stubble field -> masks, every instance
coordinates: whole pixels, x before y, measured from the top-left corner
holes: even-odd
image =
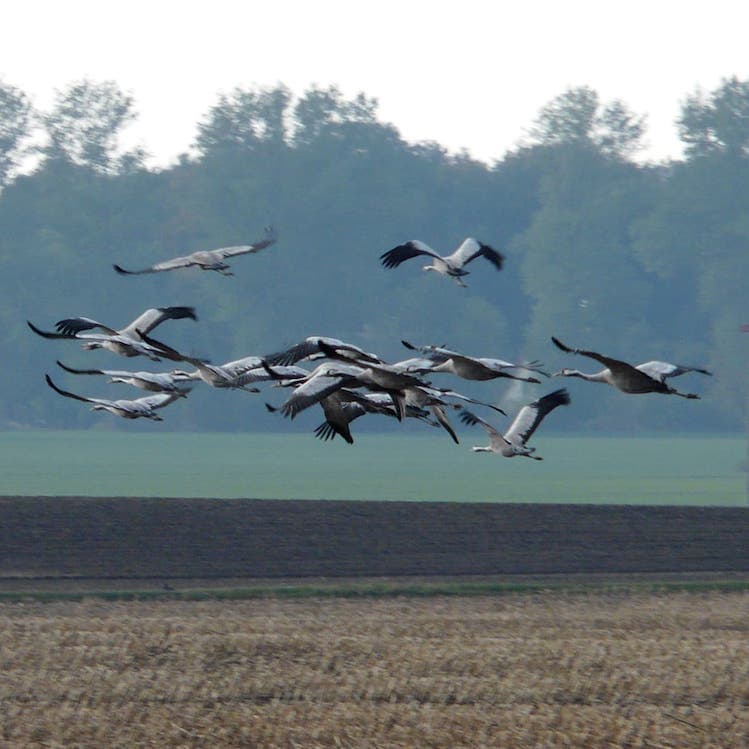
[[[714,749],[749,746],[749,595],[745,592],[659,593],[630,591],[614,593],[539,593],[484,597],[295,600],[106,602],[6,603],[0,606],[0,702],[3,712],[0,745],[10,747],[212,747],[429,747],[451,749],[458,747],[668,747]]]

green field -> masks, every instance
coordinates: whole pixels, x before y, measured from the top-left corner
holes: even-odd
[[[65,431],[38,430],[0,433],[0,496],[32,495],[305,499],[346,499],[655,504],[745,506],[745,441],[738,436],[662,436],[643,438],[539,435],[534,441],[544,462],[472,453],[470,445],[486,443],[483,431],[462,435],[462,445],[456,446],[443,434],[362,434],[352,447],[341,442],[321,443],[308,434],[241,434],[153,432]]]

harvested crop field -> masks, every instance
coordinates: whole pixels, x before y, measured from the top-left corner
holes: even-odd
[[[409,748],[668,747],[714,749],[749,746],[749,593],[651,593],[629,592],[588,594],[539,593],[484,597],[206,601],[7,603],[0,606],[1,703],[3,711],[0,745],[11,747],[211,747],[346,747]]]

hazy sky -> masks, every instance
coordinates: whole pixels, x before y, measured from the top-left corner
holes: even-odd
[[[203,0],[96,0],[11,0],[3,10],[3,40],[0,49],[0,79],[25,91],[41,109],[50,105],[56,90],[84,77],[97,81],[112,80],[135,97],[138,120],[129,133],[163,164],[189,148],[197,124],[222,92],[284,83],[298,95],[312,85],[337,85],[348,98],[361,91],[379,100],[379,119],[393,123],[408,141],[434,140],[455,151],[465,147],[474,157],[490,161],[501,156],[522,138],[543,105],[569,87],[589,85],[605,100],[620,98],[637,114],[647,114],[650,159],[680,155],[675,120],[684,98],[699,86],[709,92],[727,76],[749,79],[749,6],[735,0],[619,0],[463,0],[447,3],[418,0],[364,2],[353,0]]]

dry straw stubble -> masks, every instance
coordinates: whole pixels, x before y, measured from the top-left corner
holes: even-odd
[[[0,746],[153,747],[445,747],[712,747],[749,746],[749,594],[711,593],[532,594],[467,598],[204,602],[175,602],[7,604],[0,607],[0,699],[4,710]]]

